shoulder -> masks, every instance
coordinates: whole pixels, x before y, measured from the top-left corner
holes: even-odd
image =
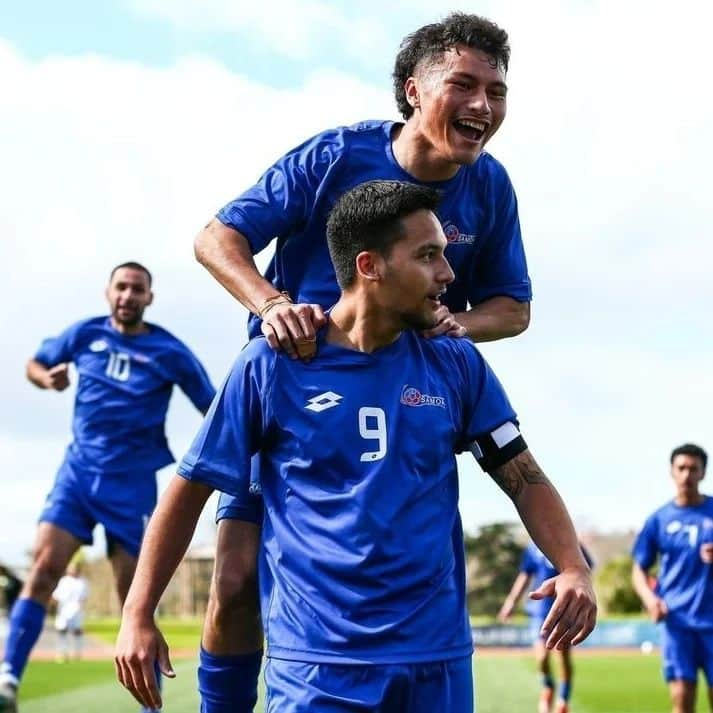
[[[468,337],[450,337],[445,335],[428,339],[420,337],[414,333],[414,338],[418,340],[423,350],[430,359],[458,364],[469,369],[484,363],[484,359],[474,343]]]
[[[485,185],[492,191],[496,192],[508,189],[512,191],[512,185],[508,173],[503,164],[490,154],[484,151],[469,169],[469,175],[472,181],[476,182],[480,185]]]
[[[263,335],[259,335],[250,340],[243,348],[234,362],[230,376],[237,377],[246,373],[250,373],[262,383],[266,383],[274,370],[276,364],[280,357],[287,358],[282,352],[277,352],[271,348]]]
[[[338,153],[348,148],[352,145],[377,140],[382,137],[388,136],[392,122],[372,120],[367,120],[350,125],[340,126],[322,131],[306,141],[303,147],[320,148]]]

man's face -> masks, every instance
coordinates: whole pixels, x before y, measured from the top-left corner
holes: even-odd
[[[136,326],[141,323],[145,308],[152,302],[153,296],[150,287],[148,276],[143,271],[130,268],[120,268],[114,273],[106,290],[106,297],[109,303],[113,319],[118,323],[128,327]]]
[[[493,57],[479,50],[461,46],[444,52],[441,60],[437,59],[416,70],[416,75],[408,80],[405,88],[419,121],[418,125],[420,132],[442,159],[461,165],[472,164],[477,159],[486,143],[495,133],[505,118],[507,89],[504,68],[496,63]]]
[[[440,298],[454,278],[454,274],[444,254],[447,242],[438,219],[431,211],[420,210],[402,219],[405,235],[394,244],[388,257],[383,259],[384,269],[380,297],[383,306],[400,317],[404,327],[420,330],[431,329],[436,323],[436,311],[440,305]]]
[[[671,474],[675,484],[677,492],[684,496],[694,496],[698,494],[699,483],[703,478],[705,473],[701,459],[697,456],[685,455],[677,455],[674,459],[671,465]]]

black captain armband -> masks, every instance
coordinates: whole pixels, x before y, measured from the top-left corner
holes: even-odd
[[[468,448],[473,454],[483,471],[490,472],[506,463],[527,449],[527,444],[522,436],[516,423],[510,421],[503,424],[491,432],[478,437],[470,443]]]

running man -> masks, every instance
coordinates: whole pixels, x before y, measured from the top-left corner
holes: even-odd
[[[713,498],[700,493],[699,486],[705,475],[708,454],[695,444],[685,444],[674,449],[670,455],[671,473],[675,491],[674,499],[657,510],[647,519],[634,545],[633,585],[653,621],[661,622],[663,674],[669,688],[673,713],[693,713],[695,709],[698,670],[702,669],[706,677],[710,707],[713,712]],[[658,560],[659,564],[656,587],[653,592],[649,586],[647,572]]]
[[[444,254],[448,243],[436,215],[439,194],[432,188],[396,181],[373,181],[351,190],[338,202],[329,219],[328,240],[342,294],[325,327],[318,329],[316,356],[307,363],[272,349],[263,337],[252,340],[238,358],[148,528],[137,571],[125,605],[115,660],[120,680],[142,704],[158,707],[161,702],[153,671],[157,659],[164,673],[171,674],[167,646],[153,620],[156,603],[185,551],[203,505],[214,488],[242,497],[260,490],[266,502],[261,563],[261,605],[267,640],[267,710],[288,713],[346,712],[353,710],[468,713],[473,710],[472,643],[466,604],[464,555],[457,513],[458,483],[455,453],[468,449],[512,499],[536,542],[562,572],[533,595],[557,597],[544,626],[549,647],[579,643],[594,627],[596,608],[590,575],[564,504],[529,452],[503,389],[470,340],[443,336],[425,341],[418,333],[437,325],[441,297],[455,276]],[[260,469],[251,471],[249,462],[259,453]]]
[[[16,692],[31,651],[41,632],[49,599],[77,548],[92,541],[92,531],[98,522],[104,527],[119,600],[123,603],[133,575],[145,527],[156,503],[156,471],[174,461],[163,429],[173,386],[178,385],[202,414],[207,411],[215,392],[204,368],[190,350],[169,332],[143,320],[144,311],[153,301],[151,273],[137,262],[128,262],[114,268],[105,294],[112,313],[73,324],[58,337],[45,340],[27,366],[27,378],[39,388],[63,392],[69,385],[69,364],[74,362],[79,376],[73,416],[73,437],[40,516],[31,569],[10,616],[10,625],[0,676],[0,711],[16,711]]]
[[[558,571],[550,561],[533,543],[529,543],[523,552],[518,575],[498,614],[498,619],[503,622],[507,622],[531,581],[532,588],[538,590],[544,582],[558,575]],[[550,713],[554,699],[554,680],[550,667],[550,650],[546,647],[542,634],[542,627],[554,602],[554,598],[548,597],[541,599],[531,599],[527,601],[525,608],[530,617],[530,624],[537,663],[542,676],[542,687],[538,703],[538,713]],[[555,713],[569,713],[569,703],[571,695],[574,671],[572,663],[571,647],[567,645],[559,648],[561,676],[558,699],[556,703]],[[582,546],[582,554],[591,569],[592,561],[586,549]]]
[[[271,346],[308,360],[315,354],[315,331],[326,324],[324,311],[336,302],[340,294],[325,239],[326,217],[340,195],[354,186],[370,179],[393,179],[437,187],[444,195],[437,214],[449,243],[445,253],[456,275],[438,307],[436,323],[427,336],[465,334],[479,342],[517,335],[528,327],[531,293],[514,190],[503,166],[483,149],[505,119],[507,99],[506,74],[510,56],[507,32],[481,17],[454,12],[442,22],[422,27],[404,39],[393,70],[395,98],[404,122],[371,121],[321,132],[278,160],[253,187],[220,210],[196,239],[196,255],[222,285],[250,311],[249,337],[263,334]],[[203,713],[243,713],[254,708],[263,639],[257,604],[256,563],[263,513],[260,504],[223,496],[218,507],[218,540],[214,578],[203,632],[199,676]],[[276,239],[275,255],[264,277],[259,274],[252,256]]]

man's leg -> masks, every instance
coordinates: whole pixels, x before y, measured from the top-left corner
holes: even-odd
[[[573,668],[571,647],[567,647],[560,651],[561,673],[559,687],[559,692],[556,710],[556,713],[568,713],[569,709],[569,701],[571,696],[573,676]]]
[[[698,642],[695,631],[677,625],[664,619],[661,629],[662,637],[662,652],[664,677],[668,685],[672,707],[672,713],[694,713],[696,695]]]
[[[12,609],[9,622],[9,629],[3,661],[0,671],[0,711],[14,710],[13,690],[18,686],[31,651],[42,631],[47,605],[51,595],[74,553],[81,546],[82,541],[67,531],[48,522],[41,522],[38,528],[33,557],[33,563],[20,595]]]
[[[538,713],[549,713],[554,699],[554,680],[551,673],[549,654],[548,650],[545,646],[543,641],[539,636],[539,631],[542,621],[537,619],[533,628],[538,632],[534,646],[534,650],[537,667],[541,677],[541,689],[538,704]]]
[[[201,713],[251,713],[257,700],[257,683],[262,655],[263,636],[259,613],[257,573],[257,558],[260,539],[260,526],[254,522],[234,519],[221,519],[218,524],[216,559],[202,637],[198,678],[201,701]]]
[[[696,682],[680,679],[669,681],[669,689],[672,706],[672,713],[694,713],[695,709],[696,691],[697,687]]]

